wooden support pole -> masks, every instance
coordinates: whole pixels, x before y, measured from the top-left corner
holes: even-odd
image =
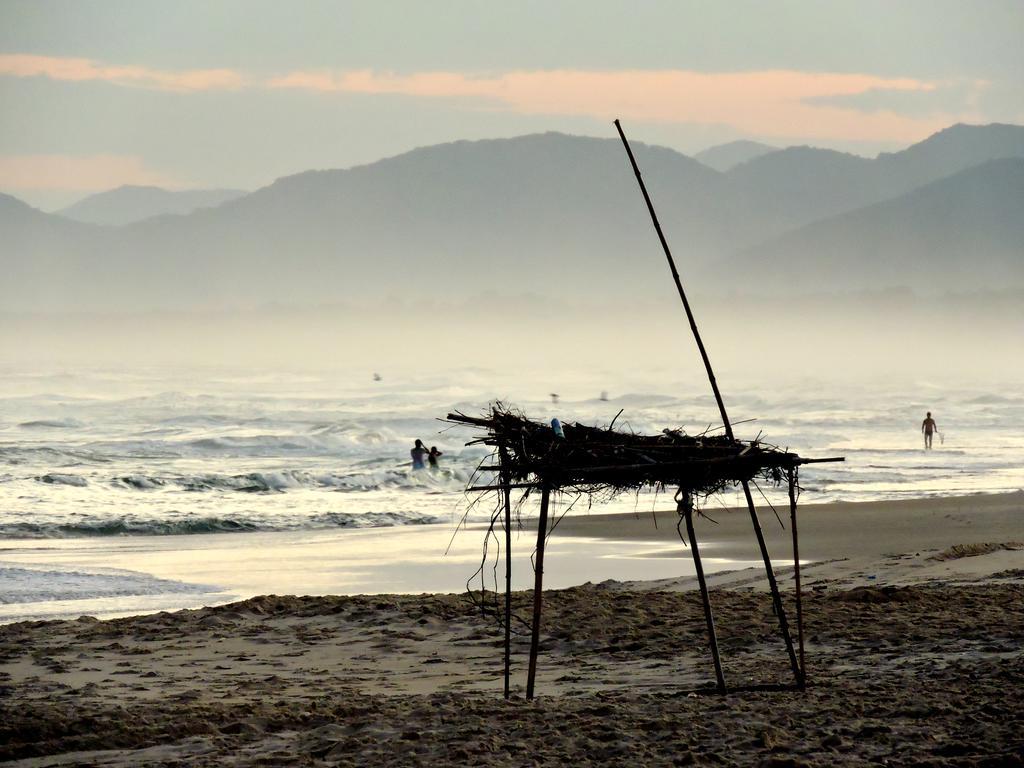
[[[533,617],[531,643],[528,673],[526,698],[531,701],[534,696],[542,606],[543,568],[550,490],[545,484],[542,488],[536,554]]]
[[[712,368],[710,360],[705,348],[667,241],[663,233],[652,202],[642,178],[641,173],[619,121],[615,119],[614,123],[627,154],[667,260],[670,271],[673,278],[693,335],[704,365],[719,409],[726,435],[730,440],[734,439],[732,426]]]
[[[794,649],[785,613],[773,568],[750,490],[748,481],[743,481],[742,485],[745,495],[752,523],[763,560],[772,596],[775,612],[778,618],[781,633],[784,640],[797,686],[802,686],[802,673]]]
[[[793,546],[794,572],[795,582],[797,631],[800,673],[798,684],[802,689],[806,683],[806,672],[804,646],[804,630],[803,625],[801,571],[798,540],[797,517],[796,487],[797,483],[795,470],[791,468],[787,471],[788,489],[790,508],[791,531]]]
[[[512,567],[511,544],[511,489],[507,487],[509,483],[509,477],[507,472],[502,474],[502,483],[505,487],[503,495],[504,499],[505,555],[505,590],[504,613],[504,695],[506,699],[510,698],[511,637],[511,579]],[[505,465],[507,457],[502,454],[502,464]]]
[[[615,125],[627,154],[664,252],[672,276],[705,368],[722,420],[725,433],[730,440],[735,440],[733,429],[710,362],[668,244],[660,226],[653,204],[643,181],[641,173],[619,121],[615,120]],[[742,484],[755,532],[764,562],[777,616],[797,683],[800,684],[800,671],[794,650],[771,562],[758,519],[748,482],[744,480]]]
[[[684,518],[701,595],[708,632],[710,648],[714,664],[718,690],[723,693],[727,690],[717,640],[709,593],[703,569],[692,518],[693,512],[693,502],[691,493],[685,490],[680,505]]]

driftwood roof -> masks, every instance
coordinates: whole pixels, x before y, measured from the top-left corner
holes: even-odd
[[[565,437],[559,437],[550,425],[530,420],[500,404],[495,404],[487,416],[470,416],[460,413],[449,413],[446,421],[482,429],[484,434],[467,444],[485,444],[496,448],[498,464],[481,466],[482,470],[505,471],[504,483],[523,488],[547,486],[550,490],[570,490],[585,492],[634,490],[647,486],[676,486],[697,494],[715,493],[730,485],[759,478],[776,484],[781,481],[784,470],[815,461],[753,441],[743,441],[720,435],[688,435],[680,429],[666,429],[657,435],[645,435],[571,423],[561,425]],[[476,486],[469,490],[495,490],[500,486]]]

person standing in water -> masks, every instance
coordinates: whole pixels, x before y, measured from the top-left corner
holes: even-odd
[[[425,462],[428,456],[428,452],[420,439],[416,439],[414,447],[411,451],[412,465],[412,470],[417,470],[424,469],[426,466]]]
[[[933,433],[938,431],[936,422],[932,417],[931,412],[927,412],[926,417],[922,423],[921,429],[924,436],[924,444],[925,450],[932,449]]]
[[[438,457],[443,456],[442,452],[438,450],[436,446],[432,446],[427,457],[430,469],[435,470],[439,469],[438,461]]]

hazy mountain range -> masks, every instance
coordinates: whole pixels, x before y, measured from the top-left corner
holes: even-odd
[[[747,140],[738,140],[708,148],[694,155],[695,159],[707,166],[724,173],[740,164],[777,150],[780,148],[758,142]]]
[[[247,194],[244,190],[226,189],[196,190],[179,190],[173,191],[151,186],[125,186],[91,195],[57,212],[61,216],[82,222],[103,225],[120,226],[159,215],[181,215],[190,213],[200,208],[213,207]]]
[[[808,293],[826,287],[864,289],[895,285],[931,287],[937,283],[952,290],[1024,286],[1024,157],[993,160],[923,186],[897,198],[814,222],[743,253],[740,263],[758,277],[759,287],[796,287]],[[772,270],[762,268],[770,263]]]
[[[252,193],[182,215],[162,215],[121,226],[100,226],[40,212],[10,197],[0,195],[0,253],[6,277],[0,284],[0,310],[142,309],[267,303],[319,303],[385,296],[469,296],[482,292],[603,297],[640,302],[667,279],[660,248],[619,140],[549,134],[512,139],[459,142],[422,148],[368,165],[342,170],[309,171],[285,178]],[[1024,127],[955,125],[906,150],[869,159],[805,146],[753,154],[722,171],[666,148],[636,144],[633,149],[690,290],[764,290],[837,291],[909,285],[926,292],[1024,286]],[[725,151],[709,162],[730,162]]]

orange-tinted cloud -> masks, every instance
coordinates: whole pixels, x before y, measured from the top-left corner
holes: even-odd
[[[685,70],[526,70],[478,75],[449,71],[398,74],[371,70],[327,71],[295,71],[262,81],[231,69],[167,71],[129,65],[107,65],[88,59],[0,53],[0,76],[28,77],[37,76],[66,81],[101,81],[123,86],[181,92],[247,88],[296,89],[323,93],[393,95],[432,99],[460,99],[475,107],[531,114],[586,116],[605,120],[618,116],[629,121],[727,126],[739,134],[786,139],[798,136],[817,140],[915,142],[955,121],[982,121],[984,116],[951,110],[922,114],[912,97],[932,93],[949,83],[851,73],[820,73],[783,70],[736,72],[700,72]],[[861,108],[864,94],[889,94],[889,98],[873,99],[886,108]],[[972,95],[984,84],[961,83]],[[900,94],[907,96],[908,109],[900,108]]]
[[[393,94],[429,98],[467,98],[481,100],[493,107],[522,113],[572,115],[666,123],[726,124],[741,133],[768,136],[877,141],[915,141],[962,117],[958,115],[907,116],[893,110],[868,112],[813,100],[860,94],[870,91],[923,92],[935,90],[940,84],[912,78],[889,78],[863,74],[813,73],[784,70],[720,73],[668,70],[588,71],[574,70],[518,71],[479,77],[451,72],[434,72],[403,75],[362,70],[332,73],[327,71],[293,72],[267,81],[268,87],[302,89],[330,93]]]
[[[241,88],[246,83],[242,75],[230,69],[219,69],[167,71],[138,66],[104,65],[89,59],[15,54],[0,54],[0,76],[26,77],[41,76],[56,80],[79,82],[84,81],[102,81],[124,86],[180,92],[189,92],[209,90],[227,90]]]
[[[59,190],[90,191],[108,189],[124,185],[148,185],[172,188],[187,186],[179,180],[146,167],[142,159],[136,156],[103,154],[79,156],[46,154],[42,155],[0,155],[0,188],[11,190]]]

